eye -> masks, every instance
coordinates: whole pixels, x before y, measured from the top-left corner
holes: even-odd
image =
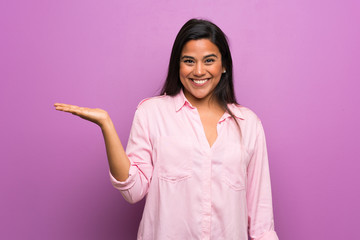
[[[194,60],[190,59],[184,59],[183,62],[187,64],[194,64]]]
[[[210,64],[216,61],[214,60],[216,59],[210,58],[206,59],[205,62],[206,64]]]

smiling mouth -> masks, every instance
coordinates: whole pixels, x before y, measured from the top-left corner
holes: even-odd
[[[193,79],[191,78],[190,80],[197,84],[201,85],[205,83],[205,82],[209,80],[209,78],[205,79]]]

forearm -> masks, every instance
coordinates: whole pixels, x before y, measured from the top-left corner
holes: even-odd
[[[105,143],[108,161],[111,174],[119,181],[124,181],[128,178],[129,174],[130,162],[122,145],[114,126],[112,121],[109,116],[104,123],[100,125],[103,135]]]

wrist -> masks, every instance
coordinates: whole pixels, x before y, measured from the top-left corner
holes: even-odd
[[[101,129],[108,128],[108,127],[113,125],[112,121],[108,113],[106,113],[104,117],[100,122],[99,120],[99,124],[97,125],[99,125]]]

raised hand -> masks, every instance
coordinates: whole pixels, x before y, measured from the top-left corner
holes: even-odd
[[[71,113],[80,117],[84,119],[95,123],[101,127],[104,138],[107,154],[108,158],[109,166],[111,173],[117,180],[121,181],[125,181],[129,176],[130,162],[125,152],[109,115],[106,111],[95,107],[95,109],[60,103],[55,103],[54,105],[56,110],[67,112]]]
[[[102,127],[104,123],[110,119],[110,118],[108,114],[105,110],[97,108],[91,108],[81,107],[74,105],[59,103],[55,103],[54,105],[56,110],[67,112],[71,113],[80,117],[84,119],[92,122]]]

